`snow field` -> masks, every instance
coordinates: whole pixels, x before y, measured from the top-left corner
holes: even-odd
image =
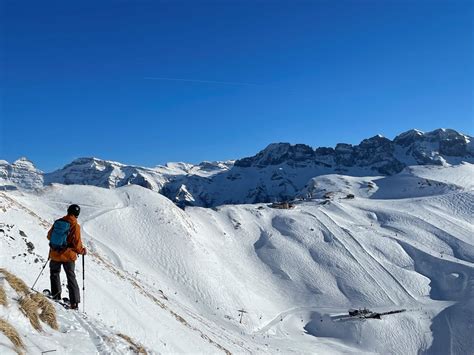
[[[103,336],[90,333],[123,332],[156,353],[219,353],[227,351],[235,353],[404,353],[470,353],[474,348],[469,332],[473,329],[474,253],[472,214],[474,203],[474,194],[466,176],[472,172],[467,165],[445,171],[437,168],[407,170],[407,179],[399,177],[386,184],[374,179],[374,194],[367,193],[367,178],[326,177],[326,186],[336,186],[342,195],[353,192],[355,199],[334,198],[324,205],[319,198],[300,202],[291,210],[274,210],[264,204],[220,206],[212,209],[187,207],[184,212],[161,195],[137,186],[131,186],[110,190],[87,186],[54,185],[36,194],[10,192],[0,194],[0,221],[5,232],[0,234],[0,262],[32,284],[43,264],[33,259],[46,256],[48,247],[45,238],[48,223],[61,216],[71,202],[82,205],[81,223],[84,239],[91,252],[86,258],[86,323],[69,317],[71,312],[63,311],[64,323],[85,336],[79,341],[86,348],[104,353],[118,351],[120,345],[102,345]],[[408,309],[403,313],[385,316],[380,320],[353,320],[342,322],[336,318],[349,308],[367,307],[377,311]],[[20,228],[35,245],[34,254],[16,252],[26,250],[26,243],[19,233]],[[75,349],[75,345],[59,338],[66,353]],[[39,283],[38,289],[50,287],[46,272]],[[79,280],[83,268],[79,261],[76,265]],[[418,182],[427,180],[434,184],[420,187]],[[22,334],[33,333],[21,324]],[[246,310],[240,324],[239,309]],[[6,341],[0,337],[0,349]],[[7,231],[6,224],[15,225]]]

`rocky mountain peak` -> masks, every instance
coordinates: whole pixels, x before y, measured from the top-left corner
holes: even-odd
[[[359,147],[377,146],[388,145],[392,143],[392,141],[391,140],[381,135],[377,135],[370,138],[362,140],[360,144],[359,143]]]
[[[32,162],[27,157],[21,157],[11,164],[4,160],[0,160],[0,188],[6,190],[16,189],[18,187],[29,189],[39,188],[43,186],[43,172],[36,168]]]
[[[37,170],[35,166],[32,161],[25,157],[22,157],[14,161],[12,165],[19,168],[26,169],[30,170],[35,171]]]
[[[113,188],[130,184],[138,185],[156,191],[160,191],[165,180],[161,174],[154,169],[127,165],[118,162],[99,159],[94,157],[86,157],[76,159],[62,168],[54,172],[45,174],[45,183],[48,184],[54,183],[69,184],[92,185],[107,188]]]
[[[293,145],[289,143],[274,143],[269,145],[255,156],[242,159],[236,161],[234,166],[247,167],[261,167],[271,165],[278,165],[287,162],[299,162],[314,159],[315,155],[314,151],[310,146],[303,144],[297,144]]]
[[[102,170],[106,168],[106,167],[115,166],[126,166],[126,165],[118,162],[107,160],[100,159],[95,157],[80,157],[82,158],[77,158],[73,160],[70,164],[67,165],[63,168],[75,166],[80,166],[86,168]]]
[[[305,144],[275,143],[269,145],[253,156],[234,161],[216,162],[205,161],[199,164],[172,163],[152,168],[133,166],[91,157],[78,158],[57,171],[45,174],[35,168],[28,159],[22,158],[11,164],[5,161],[0,161],[0,186],[5,187],[38,188],[51,183],[91,185],[107,188],[113,188],[131,184],[138,185],[160,193],[176,203],[209,207],[223,204],[265,202],[292,198],[297,195],[310,179],[318,176],[330,174],[340,174],[357,176],[392,175],[401,172],[405,167],[415,165],[455,165],[464,162],[474,163],[474,143],[471,137],[450,129],[439,129],[426,133],[415,129],[403,133],[391,140],[380,135],[365,139],[356,145],[340,143],[333,148],[323,147],[315,149]]]
[[[430,139],[445,140],[453,140],[451,139],[458,140],[458,139],[465,140],[466,136],[452,129],[451,129],[440,128],[433,131],[425,133],[424,136],[430,138]]]
[[[407,146],[413,143],[418,140],[422,139],[422,138],[424,134],[422,131],[415,129],[411,129],[411,130],[404,132],[400,134],[394,138],[393,142],[402,146]]]
[[[421,164],[425,164],[430,162],[434,164],[444,161],[446,157],[457,157],[470,156],[474,155],[474,149],[472,149],[471,137],[460,133],[455,130],[441,128],[426,133],[419,130],[410,130],[399,135],[394,139],[394,143],[406,148],[409,153],[412,154],[416,161]]]

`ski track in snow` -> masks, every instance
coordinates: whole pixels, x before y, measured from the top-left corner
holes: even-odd
[[[128,333],[148,348],[161,353],[178,353],[187,351],[237,353],[345,353],[349,352],[436,353],[437,347],[450,354],[464,353],[474,348],[465,333],[474,326],[470,315],[474,313],[474,247],[472,241],[472,209],[474,198],[472,192],[459,192],[401,200],[356,199],[331,201],[328,205],[318,205],[318,201],[299,203],[294,210],[277,210],[249,205],[223,206],[216,209],[189,208],[184,213],[158,194],[136,187],[107,190],[88,187],[55,186],[47,192],[52,200],[0,192],[0,203],[7,200],[6,216],[23,231],[43,250],[44,236],[35,237],[36,232],[50,228],[48,220],[57,206],[66,206],[72,195],[82,198],[81,204],[87,212],[80,221],[84,238],[90,247],[89,285],[96,287],[87,299],[88,315],[69,312],[65,321],[75,325],[85,348],[104,354],[122,353],[127,346],[111,337],[117,331]],[[366,305],[377,312],[406,308],[406,313],[349,324],[335,324],[332,315],[345,313],[352,305]],[[0,257],[30,283],[32,276],[20,257],[12,259]],[[0,245],[13,254],[23,240],[3,239],[0,232]],[[45,344],[38,335],[28,343],[41,349]],[[242,308],[248,310],[241,325],[235,311]],[[113,331],[100,323],[115,327]],[[137,248],[137,243],[143,243],[142,249]]]
[[[384,292],[388,300],[390,300],[392,304],[400,303],[393,299],[388,290],[388,286],[382,286],[379,281],[375,278],[375,275],[380,274],[375,266],[376,265],[371,265],[370,261],[365,261],[367,260],[366,255],[371,256],[366,249],[362,247],[360,243],[355,240],[351,234],[346,231],[347,230],[342,229],[350,238],[345,240],[347,241],[342,243],[342,239],[336,237],[334,233],[332,233],[334,240],[341,244],[354,261],[361,267],[369,278],[371,278],[374,283],[378,285],[380,289]],[[336,228],[341,228],[334,221],[327,213],[320,211],[327,218],[330,223],[329,224]],[[351,248],[346,244],[347,242],[355,247]],[[371,259],[375,260],[372,256]]]
[[[94,327],[91,323],[87,321],[85,316],[74,313],[74,317],[79,324],[86,330],[90,337],[93,344],[96,346],[98,353],[103,354],[111,354],[113,353],[112,349],[108,346],[104,340],[105,336],[104,334],[100,332],[98,328]]]

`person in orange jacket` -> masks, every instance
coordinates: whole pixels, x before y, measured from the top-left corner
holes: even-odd
[[[49,231],[47,237],[50,242],[50,250],[49,254],[50,260],[50,271],[51,293],[53,299],[61,300],[61,285],[60,276],[61,266],[63,266],[67,279],[67,287],[69,291],[70,308],[77,309],[80,302],[80,290],[76,279],[75,270],[75,263],[78,254],[86,255],[87,251],[82,242],[81,237],[80,226],[77,221],[80,211],[80,207],[75,204],[68,206],[67,215],[56,221]],[[61,235],[63,235],[62,245],[59,246],[56,244],[61,242]]]

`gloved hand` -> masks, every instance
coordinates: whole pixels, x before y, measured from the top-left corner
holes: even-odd
[[[82,255],[85,255],[83,256],[87,255],[87,250],[84,246],[83,250]]]

